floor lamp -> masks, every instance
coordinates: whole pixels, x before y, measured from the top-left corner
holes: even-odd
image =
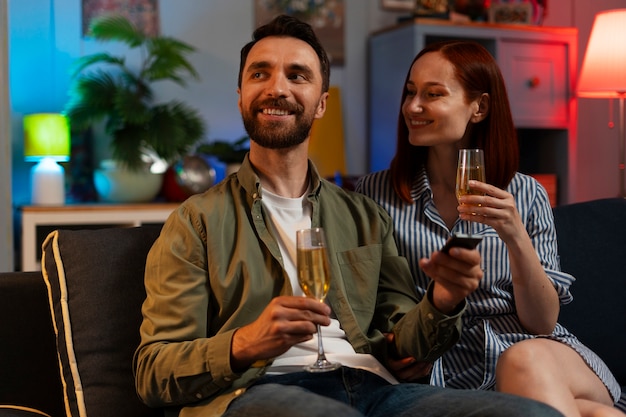
[[[626,198],[625,178],[624,174],[626,163],[625,159],[626,133],[625,123],[626,113],[624,102],[626,98],[626,9],[618,9],[601,12],[596,15],[582,65],[577,91],[578,96],[582,98],[595,98],[612,99],[617,98],[619,102],[619,182],[620,186],[619,197]]]

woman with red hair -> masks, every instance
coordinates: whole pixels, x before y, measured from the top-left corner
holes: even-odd
[[[399,252],[409,260],[420,295],[426,296],[432,280],[423,272],[430,269],[427,259],[433,256],[449,256],[438,251],[451,235],[468,233],[471,223],[473,233],[483,238],[477,250],[481,253],[484,275],[478,289],[468,296],[461,340],[432,365],[431,383],[454,388],[494,389],[532,398],[550,404],[567,416],[624,416],[614,406],[621,396],[619,385],[602,360],[557,322],[560,306],[573,300],[569,290],[574,278],[560,270],[553,217],[547,193],[535,179],[518,172],[518,142],[503,78],[495,60],[482,45],[469,41],[447,41],[429,45],[416,56],[406,78],[398,121],[397,148],[390,169],[368,175],[359,181],[357,190],[371,197],[387,210],[393,219]],[[458,202],[455,191],[457,156],[461,148],[481,148],[485,154],[486,182],[472,181],[469,186],[481,195],[464,195]],[[411,363],[409,359],[396,363],[398,376],[410,380],[420,375],[428,365]],[[460,261],[450,256],[451,265]]]

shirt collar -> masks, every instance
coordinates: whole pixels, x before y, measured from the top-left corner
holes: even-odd
[[[414,178],[411,188],[410,197],[415,201],[429,197],[432,199],[432,192],[426,171],[426,167],[422,167]]]
[[[253,167],[249,160],[249,156],[247,153],[238,172],[236,173],[238,181],[245,190],[247,194],[254,198],[256,198],[262,195],[260,180],[255,172]],[[308,162],[311,187],[312,191],[308,196],[312,197],[319,195],[322,182],[316,167],[310,159]]]

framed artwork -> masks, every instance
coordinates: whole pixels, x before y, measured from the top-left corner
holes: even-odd
[[[381,8],[386,10],[397,11],[408,11],[413,12],[416,6],[416,0],[381,0]]]
[[[254,0],[255,22],[255,28],[267,22],[277,15],[282,14],[292,15],[310,24],[313,28],[328,54],[331,65],[344,65],[344,23],[345,19],[344,0]]]
[[[90,22],[93,18],[106,13],[117,13],[125,16],[131,20],[139,29],[149,36],[154,36],[159,34],[160,30],[158,8],[158,0],[82,0],[82,31],[83,37],[87,35]]]
[[[489,23],[522,24],[531,24],[533,21],[533,5],[529,2],[518,2],[512,3],[492,3],[489,9]]]

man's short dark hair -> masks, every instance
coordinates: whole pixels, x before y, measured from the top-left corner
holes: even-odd
[[[322,76],[322,92],[327,92],[329,88],[330,72],[330,65],[328,57],[324,49],[314,31],[310,25],[294,17],[287,15],[279,15],[268,23],[259,27],[254,31],[252,36],[253,40],[248,43],[241,49],[240,66],[238,81],[238,87],[241,87],[243,70],[249,52],[258,41],[266,37],[273,36],[277,36],[292,37],[303,41],[310,45],[316,53],[319,59]]]

